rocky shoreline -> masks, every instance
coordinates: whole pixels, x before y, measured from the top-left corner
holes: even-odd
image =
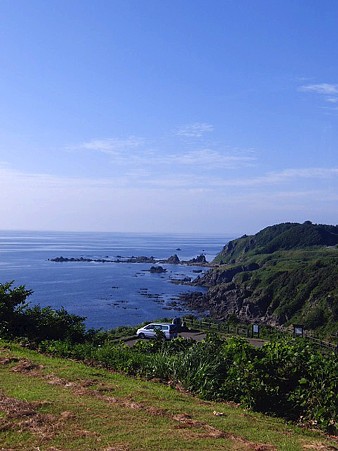
[[[195,266],[210,266],[205,257],[203,253],[195,258],[188,260],[180,260],[178,256],[175,254],[166,259],[157,259],[152,256],[137,256],[127,257],[117,256],[112,259],[108,257],[96,259],[95,258],[75,257],[63,257],[63,256],[47,259],[52,262],[63,263],[71,262],[98,263],[138,263],[161,264],[179,264]]]
[[[254,271],[258,269],[259,265],[255,263],[246,265],[240,265],[228,269],[209,263],[203,254],[189,260],[180,260],[178,256],[175,254],[166,259],[157,259],[152,256],[135,256],[127,257],[117,256],[113,258],[106,257],[102,258],[68,257],[58,257],[50,259],[51,262],[62,263],[72,262],[89,263],[137,263],[150,264],[149,272],[155,274],[162,274],[168,271],[162,264],[181,265],[198,266],[202,268],[210,268],[210,270],[202,274],[203,269],[198,269],[194,270],[196,277],[171,278],[170,282],[176,284],[194,286],[206,289],[208,291],[202,291],[186,292],[179,295],[174,304],[179,303],[190,310],[197,312],[201,314],[206,314],[215,319],[221,320],[225,320],[234,315],[244,321],[254,321],[265,316],[267,306],[259,302],[252,303],[251,293],[234,283],[235,276],[241,273],[246,273]]]
[[[195,286],[207,288],[207,292],[198,291],[189,293],[182,293],[179,297],[180,302],[186,307],[201,313],[207,314],[215,320],[225,321],[232,317],[236,317],[239,321],[250,323],[258,321],[273,326],[281,325],[284,321],[269,312],[269,299],[265,296],[259,296],[251,286],[243,282],[250,274],[260,269],[259,264],[253,263],[246,265],[240,265],[228,269],[224,267],[219,267],[215,266],[202,276],[198,276],[188,284]],[[238,275],[242,275],[243,281],[237,278]]]
[[[209,268],[212,266],[206,259],[204,254],[201,254],[196,257],[189,260],[180,260],[178,256],[175,254],[166,259],[157,259],[152,256],[138,256],[124,257],[119,255],[113,258],[108,257],[100,258],[78,257],[63,257],[63,256],[47,259],[55,263],[101,263],[105,264],[120,263],[132,263],[151,264],[150,268],[142,271],[147,271],[153,274],[159,274],[167,273],[167,269],[160,265],[164,264],[177,265],[196,266],[202,269],[194,269],[193,272],[198,275],[196,279],[191,277],[173,278],[169,279],[171,283],[179,285],[198,285],[201,276],[199,274],[203,273],[203,268]],[[191,307],[192,311],[207,313],[205,308],[202,307],[203,302],[199,302],[199,295],[203,297],[203,293],[199,292],[191,298],[189,293],[184,293],[171,300],[171,302],[164,309],[169,310],[173,309],[182,310],[179,304]],[[139,293],[157,302],[162,302],[159,295],[149,293],[146,287]],[[114,303],[113,306],[116,307],[126,308],[126,306],[122,306],[118,303]],[[112,287],[116,289],[119,287]]]

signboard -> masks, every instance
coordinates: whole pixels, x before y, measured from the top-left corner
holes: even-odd
[[[297,337],[303,337],[304,331],[304,326],[302,325],[294,325],[294,336]]]
[[[252,327],[252,337],[257,336],[255,337],[259,337],[260,330],[260,326],[257,324],[253,324]]]

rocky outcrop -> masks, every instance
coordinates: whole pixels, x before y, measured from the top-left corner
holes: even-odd
[[[145,256],[138,256],[126,257],[118,256],[114,259],[110,259],[107,257],[98,259],[94,258],[74,257],[57,257],[49,259],[50,261],[55,262],[61,263],[68,262],[82,262],[113,263],[151,263],[174,264],[190,265],[203,266],[208,266],[208,262],[203,254],[196,257],[190,260],[185,261],[181,261],[178,256],[175,254],[166,259],[155,259],[152,255],[151,257]]]
[[[49,261],[56,262],[62,262],[60,263],[69,262],[84,262],[89,263],[87,262],[106,263],[157,263],[154,257],[141,256],[133,257],[135,256],[124,258],[120,256],[115,259],[102,258],[100,259],[89,258],[79,257],[64,257],[59,257],[53,258]]]
[[[204,254],[202,254],[188,261],[187,262],[187,263],[192,264],[206,264],[208,263]]]
[[[209,287],[212,287],[219,284],[230,283],[237,274],[249,271],[253,271],[259,268],[259,265],[256,263],[252,263],[247,265],[241,265],[233,267],[227,269],[223,267],[210,270],[204,275],[201,277],[197,277],[194,282],[194,285]]]
[[[115,260],[108,259],[104,258],[100,259],[86,258],[82,257],[76,258],[72,257],[70,258],[61,256],[59,257],[58,257],[50,259],[51,260],[49,261],[62,263],[67,262],[82,262],[89,263],[87,262],[106,263],[111,263],[117,261]]]
[[[232,282],[222,285],[218,285],[210,289],[209,290],[205,297],[210,313],[214,316],[220,318],[227,318],[234,315],[244,321],[257,321],[258,319],[271,320],[276,321],[276,318],[267,318],[267,310],[269,306],[267,299],[256,297],[256,293],[239,284]]]
[[[152,273],[158,273],[158,274],[167,272],[167,270],[161,266],[153,266],[148,270]]]
[[[179,264],[180,262],[180,261],[179,257],[175,254],[174,255],[168,258],[165,262],[169,264]]]
[[[208,312],[210,316],[216,319],[225,320],[231,317],[235,316],[245,322],[251,322],[259,320],[263,320],[268,323],[276,324],[279,321],[272,315],[268,315],[268,309],[270,302],[264,297],[257,297],[256,293],[243,286],[232,281],[228,283],[218,284],[209,288],[207,293],[197,292],[183,294],[180,298],[189,308],[202,312]]]

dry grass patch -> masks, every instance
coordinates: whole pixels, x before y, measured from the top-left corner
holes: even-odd
[[[0,393],[0,410],[5,413],[5,418],[0,419],[0,431],[15,430],[21,433],[22,432],[26,431],[38,436],[42,439],[49,439],[55,436],[55,434],[63,428],[66,422],[69,423],[69,420],[74,417],[73,413],[66,411],[57,416],[58,415],[44,413],[40,413],[39,409],[47,404],[46,402],[29,402],[6,396]]]
[[[12,350],[0,348],[0,374],[2,390],[0,394],[0,449],[34,450],[38,448],[42,451],[78,450],[127,451],[157,449],[161,450],[184,449],[198,450],[267,451],[279,450],[286,451],[299,451],[308,449],[329,450],[338,450],[334,443],[317,434],[305,433],[295,428],[287,426],[281,421],[246,411],[231,403],[215,403],[201,400],[163,385],[126,377],[74,362],[50,358],[13,346]]]

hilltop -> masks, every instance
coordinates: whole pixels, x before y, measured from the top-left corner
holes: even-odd
[[[304,224],[294,223],[284,223],[270,226],[253,235],[245,235],[226,244],[212,263],[214,267],[203,276],[196,279],[194,283],[208,288],[208,292],[195,294],[185,297],[186,301],[190,306],[209,312],[211,316],[221,319],[232,317],[251,322],[258,321],[273,325],[288,325],[294,323],[302,323],[308,329],[332,333],[338,328],[338,226],[313,224],[307,220]]]
[[[256,234],[249,236],[245,235],[240,238],[230,241],[216,257],[213,263],[233,263],[240,262],[247,259],[250,255],[265,254],[271,254],[276,251],[302,249],[312,247],[321,247],[334,246],[338,245],[338,226],[316,224],[312,224],[309,220],[302,224],[296,223],[283,223],[267,227]]]

